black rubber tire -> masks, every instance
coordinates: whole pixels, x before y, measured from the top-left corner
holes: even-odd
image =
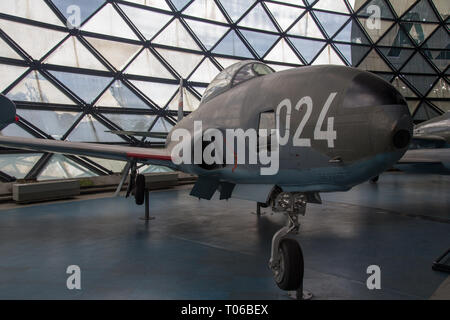
[[[281,254],[283,255],[284,267],[284,272],[281,281],[276,283],[279,288],[286,291],[290,291],[299,289],[302,283],[304,274],[304,263],[302,251],[300,246],[296,240],[290,239],[284,239],[280,244]]]
[[[143,205],[145,200],[145,178],[143,175],[139,174],[136,179],[135,190],[134,194],[135,196],[135,201],[137,205]]]

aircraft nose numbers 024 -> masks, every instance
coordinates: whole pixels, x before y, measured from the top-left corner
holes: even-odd
[[[322,127],[326,116],[332,103],[337,95],[337,92],[333,92],[329,96],[319,115],[317,122],[315,126],[313,138],[316,140],[326,140],[329,148],[334,148],[334,142],[337,138],[337,133],[334,129],[334,117],[328,117],[327,124],[327,130],[323,131]],[[279,135],[279,144],[282,146],[288,144],[290,135],[292,104],[290,99],[284,99],[278,106],[276,112],[276,118]],[[311,138],[301,138],[304,129],[312,114],[313,108],[313,102],[311,97],[306,96],[299,100],[294,109],[301,112],[303,106],[306,106],[306,110],[305,114],[293,136],[292,143],[294,147],[311,147]],[[281,111],[286,108],[285,128],[283,137],[281,135]]]

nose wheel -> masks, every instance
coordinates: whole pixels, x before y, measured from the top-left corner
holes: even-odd
[[[313,298],[311,294],[303,291],[304,263],[302,250],[299,244],[296,240],[286,237],[291,233],[297,234],[300,226],[298,219],[299,215],[304,215],[306,210],[306,196],[299,194],[281,193],[276,199],[273,207],[273,211],[286,213],[288,219],[286,225],[282,228],[273,236],[272,240],[271,257],[269,262],[269,266],[273,273],[274,280],[279,288],[286,291],[291,291],[290,296],[299,300],[308,299]]]
[[[297,290],[301,285],[303,277],[304,269],[303,260],[303,256],[301,248],[297,241],[288,238],[282,240],[279,247],[278,252],[279,259],[277,262],[277,268],[274,272],[274,278],[277,284],[280,289],[288,291],[293,290]]]

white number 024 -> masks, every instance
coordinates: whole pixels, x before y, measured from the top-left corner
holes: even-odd
[[[319,115],[314,131],[314,140],[326,140],[329,148],[334,148],[334,142],[337,138],[337,134],[334,128],[334,117],[327,117],[327,130],[322,130],[325,119],[331,105],[337,94],[337,92],[333,92],[328,98]],[[311,147],[311,138],[301,138],[304,129],[311,116],[313,109],[313,102],[310,96],[306,96],[299,100],[295,107],[298,112],[304,104],[306,107],[305,115],[301,121],[293,137],[293,146],[298,147]],[[277,106],[276,114],[277,128],[281,128],[280,123],[281,109],[286,108],[286,112],[285,133],[279,132],[279,141],[280,145],[286,145],[289,141],[291,117],[292,105],[290,99],[285,99]]]

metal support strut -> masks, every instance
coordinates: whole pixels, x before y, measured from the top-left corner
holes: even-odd
[[[156,219],[154,218],[156,217],[151,217],[149,211],[149,205],[150,207],[149,200],[149,195],[150,193],[148,189],[146,187],[145,192],[145,216],[140,220],[149,221]]]

